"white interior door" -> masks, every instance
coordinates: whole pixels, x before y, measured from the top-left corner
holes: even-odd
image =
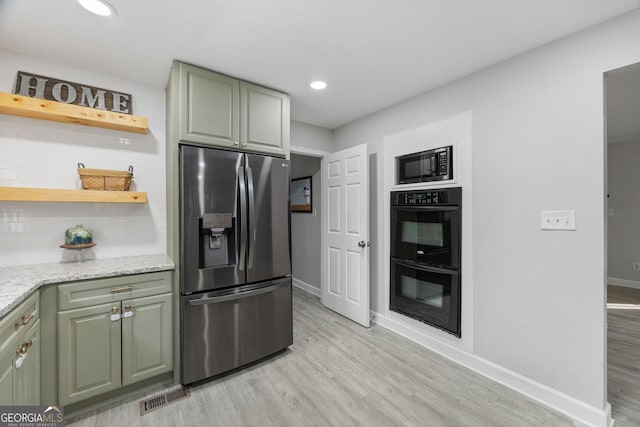
[[[370,326],[369,255],[369,224],[368,165],[367,144],[357,146],[324,156],[322,162],[323,219],[322,242],[322,303],[328,308],[366,327]]]

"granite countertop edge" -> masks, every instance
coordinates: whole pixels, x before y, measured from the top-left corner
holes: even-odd
[[[75,263],[55,263],[24,265],[4,267],[0,267],[0,319],[1,319],[39,288],[46,285],[94,279],[105,278],[172,270],[176,267],[171,258],[164,254],[159,255],[146,255],[112,258]]]

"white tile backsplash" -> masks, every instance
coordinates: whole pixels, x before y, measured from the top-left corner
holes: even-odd
[[[87,168],[126,170],[130,164],[134,169],[134,178],[131,190],[147,192],[148,204],[141,204],[12,202],[0,201],[0,266],[53,262],[58,262],[69,257],[67,250],[58,247],[64,243],[64,233],[67,228],[82,224],[92,229],[95,246],[92,251],[98,259],[166,252],[165,131],[165,93],[164,89],[73,68],[6,52],[0,50],[0,64],[16,64],[0,67],[0,90],[10,91],[17,69],[24,69],[39,74],[64,77],[74,81],[122,90],[133,95],[135,114],[149,119],[149,134],[142,135],[78,125],[45,121],[0,114],[0,186],[56,188],[74,189],[82,187],[77,171],[77,162],[83,162]]]

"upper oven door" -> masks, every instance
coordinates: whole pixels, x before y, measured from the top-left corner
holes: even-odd
[[[458,206],[423,206],[419,207],[397,206],[391,206],[391,257],[438,266],[457,269],[460,263],[460,214]]]

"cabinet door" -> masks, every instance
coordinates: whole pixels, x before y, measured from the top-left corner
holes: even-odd
[[[23,363],[19,368],[16,365],[16,370],[14,388],[14,397],[16,405],[39,405],[40,401],[40,348],[39,344],[40,338],[40,320],[38,320],[23,336],[18,347],[22,346],[27,349],[26,354],[26,358]]]
[[[64,405],[72,403],[116,389],[121,386],[121,320],[111,321],[111,314],[120,314],[120,302],[112,304],[106,304],[66,311],[58,312],[59,356],[58,360],[59,404]]]
[[[122,343],[123,379],[123,385],[134,383],[173,370],[173,346],[172,293],[154,296],[134,299],[123,301]]]
[[[4,354],[0,355],[0,406],[5,405],[13,405],[14,401],[13,397],[15,369],[14,367],[15,353],[7,350]]]
[[[289,151],[290,125],[290,115],[289,96],[282,93],[245,82],[240,82],[240,102],[241,106],[240,127],[240,144],[242,149],[250,151],[276,155],[286,156]]]
[[[209,144],[224,147],[238,147],[239,137],[239,81],[201,68],[179,63],[174,63],[174,67],[179,67],[180,77],[179,116],[179,135],[181,141]]]

